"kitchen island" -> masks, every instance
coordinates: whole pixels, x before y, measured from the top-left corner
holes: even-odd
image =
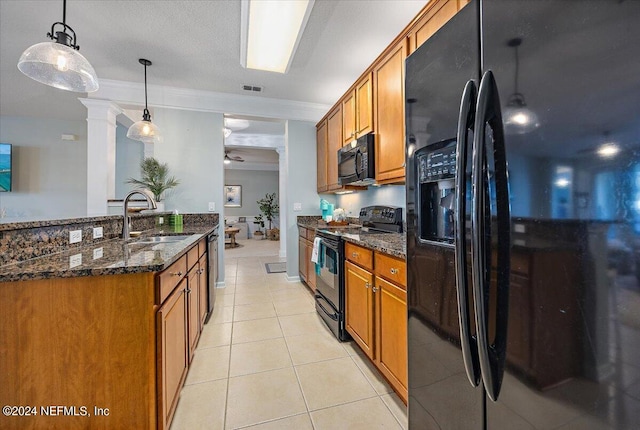
[[[105,238],[78,246],[69,243],[63,251],[3,264],[0,273],[0,403],[15,407],[8,416],[0,415],[0,429],[42,428],[109,428],[162,429],[169,428],[175,407],[206,316],[207,257],[206,236],[217,228],[217,216],[198,222],[187,222],[181,227],[155,226],[155,218],[134,220],[134,224],[147,227],[140,238],[126,242],[108,233]],[[31,236],[16,230],[3,232],[3,247],[8,236]],[[154,243],[152,237],[172,237],[173,241]],[[21,244],[23,249],[39,247],[37,242]],[[41,243],[44,248],[54,235],[48,233]],[[117,225],[111,229],[104,227],[107,232],[118,231]],[[29,254],[41,252],[30,249]]]

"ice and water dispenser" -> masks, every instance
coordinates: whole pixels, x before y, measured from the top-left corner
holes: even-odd
[[[428,146],[416,151],[416,156],[419,193],[419,235],[422,240],[450,243],[454,242],[455,179],[456,171],[456,141],[454,139]]]

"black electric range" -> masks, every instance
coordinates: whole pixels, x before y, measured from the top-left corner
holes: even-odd
[[[402,208],[386,206],[370,206],[361,209],[359,215],[359,221],[361,225],[335,226],[316,229],[316,238],[320,238],[319,257],[319,267],[317,271],[315,299],[317,311],[334,334],[341,342],[351,339],[345,328],[345,307],[344,268],[344,242],[343,237],[349,235],[363,235],[377,233],[402,233]]]

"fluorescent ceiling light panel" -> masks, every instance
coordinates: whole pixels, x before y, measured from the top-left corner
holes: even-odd
[[[242,25],[241,56],[242,65],[247,68],[283,73],[287,72],[307,22],[315,0],[243,0],[241,6]]]

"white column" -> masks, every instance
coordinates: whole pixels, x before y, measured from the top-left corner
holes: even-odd
[[[107,215],[108,211],[107,200],[115,198],[115,172],[116,150],[116,116],[123,111],[114,103],[108,100],[90,99],[79,99],[88,108],[87,120],[87,216]]]
[[[279,225],[280,233],[280,244],[279,257],[286,257],[287,231],[287,204],[286,193],[287,175],[286,152],[286,147],[277,147],[276,150],[279,155],[279,213],[280,227]]]

